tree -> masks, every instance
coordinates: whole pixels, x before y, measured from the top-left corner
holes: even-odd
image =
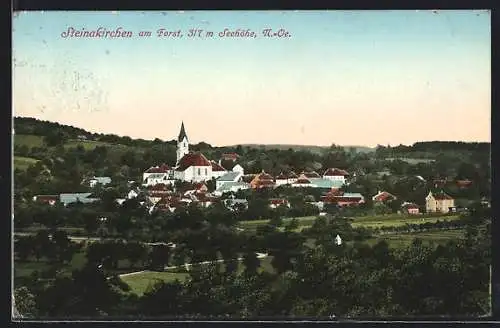
[[[23,286],[14,290],[14,296],[15,306],[20,315],[24,318],[28,318],[36,316],[37,313],[35,296],[33,295],[27,287]]]

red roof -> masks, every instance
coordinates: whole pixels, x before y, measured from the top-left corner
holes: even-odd
[[[324,172],[323,176],[346,176],[350,174],[347,171],[336,168],[329,168]]]
[[[394,199],[395,197],[395,196],[385,191],[383,191],[376,195],[374,199],[376,201],[383,202],[390,199]]]
[[[301,174],[308,178],[318,178],[322,177],[316,172],[314,171],[310,172],[302,172]]]
[[[223,155],[222,153],[222,158],[225,159],[230,159],[235,160],[239,158],[239,155],[236,153],[224,153]]]
[[[198,153],[189,153],[182,157],[176,169],[178,171],[184,171],[188,168],[192,166],[212,166],[212,165],[208,159],[202,154],[197,152]]]
[[[453,200],[453,198],[445,193],[443,192],[441,193],[433,194],[433,197],[437,200]]]
[[[211,161],[212,169],[213,172],[225,172],[226,170],[225,168],[220,165],[216,162],[215,161]]]
[[[273,178],[270,174],[263,172],[262,172],[256,176],[260,180],[273,180]]]
[[[171,169],[168,165],[164,164],[160,165],[162,166],[156,167],[152,167],[145,171],[145,173],[169,173],[169,172]]]
[[[419,209],[418,205],[417,205],[413,203],[409,203],[411,204],[406,204],[402,206],[406,209]]]

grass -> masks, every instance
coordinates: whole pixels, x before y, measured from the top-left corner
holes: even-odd
[[[258,226],[261,226],[266,224],[270,221],[266,219],[262,220],[241,221],[239,223],[239,227],[240,227],[246,230],[253,230],[257,229]],[[307,216],[303,217],[299,217],[295,218],[296,219],[297,219],[299,227],[307,227],[311,226],[316,219],[316,216]],[[286,224],[292,221],[294,218],[285,218],[284,220],[283,218],[283,223]]]
[[[425,217],[417,216],[417,217],[401,215],[392,215],[386,217],[382,216],[364,217],[358,217],[353,220],[352,225],[354,228],[363,227],[369,228],[403,226],[407,224],[415,224],[434,223],[438,220],[442,221],[445,220],[451,221],[453,220],[457,220],[461,217],[458,215],[441,216],[431,217]]]
[[[33,165],[38,162],[38,160],[33,158],[28,157],[14,156],[14,169],[25,170],[29,167]]]
[[[14,137],[14,145],[20,146],[35,147],[40,147],[44,145],[44,139],[42,136],[34,135],[25,135],[21,134],[19,135],[15,134]]]
[[[149,287],[154,285],[157,281],[171,282],[178,280],[182,282],[186,280],[189,276],[189,273],[185,272],[174,272],[168,271],[162,272],[147,271],[139,273],[120,277],[123,281],[130,286],[130,292],[141,296],[147,291]],[[260,266],[259,271],[274,272],[274,269],[271,263],[273,257],[267,257],[260,260]],[[242,272],[245,267],[240,261],[238,264],[238,272]]]
[[[451,240],[456,240],[460,239],[464,236],[465,230],[461,229],[455,230],[449,230],[441,231],[425,232],[401,234],[390,235],[386,235],[375,238],[370,239],[366,241],[368,244],[373,245],[377,243],[382,240],[384,240],[388,243],[391,248],[401,248],[410,245],[412,241],[416,238],[422,239],[423,243],[426,244],[434,243],[437,245],[446,243]]]
[[[137,294],[138,296],[142,296],[146,292],[150,286],[153,286],[156,282],[160,281],[171,282],[176,280],[183,281],[188,277],[187,273],[160,272],[159,272],[145,271],[137,274],[121,277],[121,280],[125,282],[131,289],[131,293]]]
[[[403,226],[407,224],[414,224],[433,223],[439,220],[446,220],[450,221],[459,219],[459,215],[421,216],[411,216],[400,214],[391,214],[387,215],[367,216],[353,218],[352,225],[355,228],[362,227],[373,228],[385,226]],[[240,221],[238,226],[246,230],[255,230],[259,226],[267,224],[270,220],[256,220],[252,221]],[[313,224],[317,217],[315,216],[297,217],[299,228],[295,231],[300,231],[313,225]],[[293,218],[287,218],[282,220],[285,225],[294,219]]]
[[[73,139],[69,140],[64,145],[65,148],[75,148],[80,145],[86,150],[92,150],[99,146],[103,146],[124,147],[126,148],[128,146],[116,144],[112,144],[105,142],[89,140],[85,141]]]

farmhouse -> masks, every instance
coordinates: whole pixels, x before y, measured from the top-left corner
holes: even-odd
[[[346,178],[350,175],[347,171],[336,168],[328,168],[323,174],[323,178],[326,179],[340,181],[344,184],[346,183]]]
[[[426,198],[426,211],[430,213],[433,212],[447,213],[451,211],[454,207],[454,199],[442,191],[434,194],[431,190]]]
[[[419,214],[419,206],[413,203],[408,202],[404,202],[401,206],[401,208],[403,212],[404,213],[412,215],[416,215]]]
[[[250,183],[251,187],[251,188],[255,189],[266,188],[273,188],[275,185],[274,179],[270,174],[266,173],[265,173],[263,169],[261,173],[256,175]]]
[[[236,181],[238,182],[227,182],[223,184],[220,188],[217,189],[212,193],[216,196],[220,196],[225,193],[228,192],[236,192],[240,190],[244,190],[252,188],[250,187],[252,186],[248,183],[240,181]]]
[[[322,200],[326,205],[326,203],[331,204],[335,204],[339,206],[348,206],[359,205],[363,203],[364,203],[364,197],[359,193],[351,193],[338,192],[334,193],[328,193],[327,195],[323,196],[322,195]]]
[[[237,182],[241,181],[242,175],[240,172],[229,172],[220,177],[216,180],[216,189],[220,189],[223,185],[229,182]]]
[[[398,199],[397,198],[397,197],[390,193],[385,191],[379,191],[376,195],[372,197],[373,202],[382,203],[383,203]]]
[[[240,156],[236,153],[232,152],[234,153],[226,153],[222,154],[221,159],[222,160],[227,161],[231,161],[235,162]]]

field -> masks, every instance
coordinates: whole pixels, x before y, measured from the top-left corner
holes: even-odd
[[[399,214],[390,214],[388,215],[369,216],[361,217],[355,217],[352,221],[352,226],[356,228],[361,227],[373,228],[385,226],[389,227],[392,226],[403,226],[406,224],[421,224],[430,222],[433,223],[439,220],[455,220],[459,219],[459,215],[433,216],[420,216],[416,217]],[[252,221],[243,221],[239,222],[239,227],[246,230],[255,230],[259,226],[264,225],[270,221],[268,220],[256,220]],[[296,218],[299,224],[299,231],[312,225],[316,219],[316,216],[308,216],[304,217],[300,217]],[[287,218],[283,220],[284,225],[294,219],[292,218]]]
[[[14,156],[14,169],[25,170],[32,165],[34,164],[39,160],[32,158],[26,157]]]
[[[161,272],[145,271],[129,275],[125,275],[121,277],[122,281],[128,284],[131,289],[131,292],[141,296],[148,288],[148,286],[152,285],[158,281],[162,281],[169,282],[177,280],[184,281],[190,274],[183,272]],[[260,269],[269,272],[275,271],[271,264],[272,257],[267,257],[262,259],[261,260],[261,265]],[[238,271],[240,272],[244,270],[244,265],[240,262],[238,266]]]
[[[416,238],[422,239],[425,244],[433,243],[438,244],[443,244],[451,240],[457,240],[463,237],[465,231],[461,229],[455,230],[436,231],[430,232],[408,233],[401,233],[397,234],[380,236],[377,238],[373,238],[366,241],[368,244],[373,245],[382,240],[384,240],[388,243],[391,248],[399,248],[407,246]]]
[[[32,135],[16,135],[15,133],[14,138],[14,145],[22,146],[24,145],[31,148],[32,147],[40,147],[44,145],[44,140],[42,136]]]

